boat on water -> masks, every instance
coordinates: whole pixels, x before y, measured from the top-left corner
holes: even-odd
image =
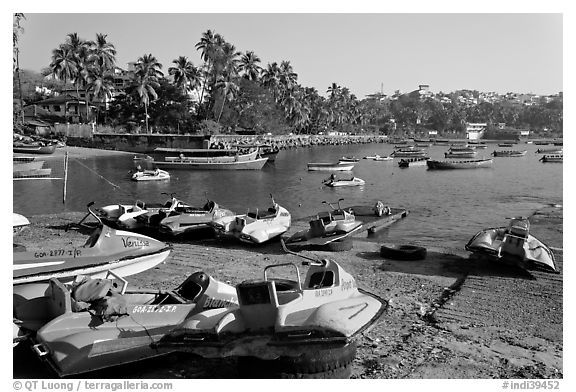
[[[537,267],[557,272],[554,255],[552,251],[543,243],[529,233],[530,229],[529,219],[522,217],[511,218],[508,227],[502,227],[486,229],[475,234],[465,246],[465,249],[471,252],[489,256],[507,263],[514,264],[524,268]]]
[[[283,207],[276,203],[271,194],[272,206],[268,208],[258,209],[254,211],[249,210],[246,214],[227,216],[215,219],[210,223],[218,237],[233,237],[243,242],[255,244],[260,244],[266,242],[283,234],[290,228],[291,222],[291,214]]]
[[[448,150],[450,151],[444,153],[446,159],[447,158],[472,158],[476,157],[477,153],[476,151],[458,151]]]
[[[286,244],[293,244],[301,246],[306,246],[310,245],[323,246],[334,242],[341,241],[361,229],[363,223],[356,219],[354,214],[349,210],[342,209],[339,203],[345,199],[339,198],[337,208],[330,203],[323,201],[322,203],[330,206],[332,210],[319,212],[315,217],[309,221],[309,229],[298,231],[286,240]]]
[[[431,147],[432,145],[432,143],[430,142],[416,142],[415,145],[415,147],[420,148],[424,148]]]
[[[236,286],[240,307],[213,310],[192,316],[172,331],[158,346],[176,346],[181,350],[199,355],[206,358],[222,358],[235,356],[244,359],[259,360],[257,370],[275,378],[282,374],[298,378],[308,377],[328,372],[349,376],[350,370],[349,364],[356,355],[358,337],[379,319],[388,306],[387,301],[358,287],[356,280],[335,261],[327,259],[317,260],[311,257],[301,256],[287,249],[281,240],[285,251],[307,259],[302,264],[310,266],[302,283],[298,265],[293,263],[273,264],[266,266],[262,278],[243,282]],[[286,274],[288,267],[294,271],[291,279],[272,278],[280,270]],[[271,366],[264,369],[260,366]]]
[[[407,146],[395,147],[394,150],[394,152],[425,152],[425,150],[424,148],[420,148],[414,145],[409,145]]]
[[[77,277],[74,282],[66,284],[54,278],[45,283],[42,295],[31,300],[20,301],[15,304],[13,313],[20,332],[12,338],[15,344],[29,338],[34,353],[49,364],[59,377],[68,376],[138,361],[176,351],[176,347],[156,348],[155,344],[190,317],[201,312],[207,312],[226,307],[230,309],[238,306],[237,290],[232,286],[216,280],[204,272],[199,271],[192,274],[177,287],[171,290],[137,289],[127,288],[128,282],[119,276],[112,274],[105,279],[96,279],[89,277]]]
[[[513,147],[514,144],[512,143],[500,143],[499,142],[498,147],[509,147],[507,148]]]
[[[495,157],[521,157],[526,155],[527,154],[527,150],[496,150],[491,154]]]
[[[532,142],[534,143],[532,144],[539,145],[548,145],[552,142],[545,140],[536,140]]]
[[[416,166],[426,166],[426,162],[431,158],[429,157],[415,157],[411,158],[402,158],[398,163],[399,167],[404,168]]]
[[[427,153],[423,150],[418,150],[414,151],[395,151],[389,155],[393,157],[394,158],[403,158],[420,157],[424,157]]]
[[[340,161],[335,163],[308,163],[306,168],[310,171],[348,171],[352,170],[355,165],[355,162],[344,162]]]
[[[543,155],[539,160],[543,162],[553,162],[562,163],[563,161],[563,154],[545,154],[547,155]]]
[[[370,159],[376,161],[386,161],[393,160],[393,157],[389,156],[381,156],[377,154],[373,156],[367,156],[362,159]]]
[[[435,145],[450,145],[450,140],[448,139],[436,139],[433,141]]]
[[[229,150],[209,149],[182,149],[156,148],[155,153],[180,152],[180,156],[165,156],[164,160],[158,159],[153,160],[153,164],[160,168],[167,169],[217,170],[260,170],[269,158],[260,158],[258,155],[258,149],[253,149],[253,151],[243,154],[236,149]]]
[[[104,277],[109,270],[121,276],[127,276],[141,272],[153,267],[164,261],[169,255],[171,248],[168,244],[149,237],[132,232],[114,229],[102,223],[98,216],[90,210],[91,202],[88,206],[92,216],[98,220],[99,224],[94,230],[85,243],[81,246],[69,245],[63,246],[57,249],[43,249],[19,251],[13,252],[13,290],[16,295],[23,286],[31,283],[44,282],[52,278],[57,278],[64,282],[73,280],[76,275],[88,275],[96,277]]]
[[[540,154],[563,154],[563,148],[551,148],[547,149],[537,149],[535,153]]]
[[[348,179],[344,179],[330,178],[323,181],[323,185],[330,187],[344,187],[357,186],[361,186],[365,185],[365,181],[362,179],[357,177],[353,177]]]
[[[49,144],[47,145],[43,143],[33,143],[13,142],[13,152],[16,153],[40,154],[44,154],[46,155],[54,153],[57,147],[57,144]]]
[[[450,147],[449,151],[456,152],[471,152],[475,151],[476,147],[471,145],[465,144],[452,144]]]
[[[475,148],[476,149],[485,149],[489,146],[487,144],[483,142],[478,142],[470,141],[469,140],[468,145]]]
[[[160,169],[154,170],[141,170],[137,171],[132,175],[131,179],[134,181],[154,181],[169,180],[170,176],[168,172]]]
[[[262,158],[268,158],[268,162],[275,162],[276,158],[280,151],[278,147],[268,144],[233,144],[232,147],[240,149],[258,149],[258,155]]]
[[[487,159],[457,160],[445,160],[441,161],[435,160],[427,160],[426,162],[428,169],[432,170],[455,169],[468,169],[485,168],[492,167],[493,161],[492,157]]]
[[[360,159],[356,157],[352,156],[344,156],[339,159],[340,162],[359,162]]]

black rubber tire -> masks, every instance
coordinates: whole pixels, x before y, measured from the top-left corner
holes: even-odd
[[[338,240],[334,241],[322,246],[322,250],[337,252],[348,251],[353,249],[353,243],[352,239],[346,238],[342,240]]]
[[[319,348],[311,348],[298,357],[283,357],[273,360],[263,360],[253,357],[238,357],[238,369],[241,376],[247,378],[346,378],[350,376],[351,369],[349,367],[356,355],[357,349],[357,343],[350,343],[342,347],[326,346]]]
[[[421,260],[426,258],[427,253],[427,249],[419,246],[409,245],[404,245],[389,247],[382,244],[380,251],[380,255],[386,258],[396,260]]]

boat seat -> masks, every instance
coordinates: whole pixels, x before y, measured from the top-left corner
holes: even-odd
[[[332,220],[332,216],[330,212],[321,212],[318,214],[318,218],[320,219],[326,224],[330,223]]]
[[[72,311],[71,295],[68,289],[64,285],[64,284],[55,278],[51,278],[49,282],[49,295],[48,308],[51,318],[55,318],[66,313],[71,313]]]

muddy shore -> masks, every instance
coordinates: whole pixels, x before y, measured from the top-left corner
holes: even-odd
[[[553,248],[560,274],[516,269],[471,258],[462,245],[461,249],[428,248],[428,256],[422,261],[397,261],[384,259],[379,253],[381,243],[366,241],[366,232],[354,238],[354,248],[350,251],[332,253],[316,251],[301,253],[335,259],[355,277],[359,286],[388,300],[390,307],[372,329],[360,336],[358,354],[353,364],[352,377],[387,379],[412,378],[418,379],[441,378],[548,378],[563,379],[563,243],[563,211],[561,206],[550,206],[530,216],[532,234]],[[128,278],[131,285],[138,287],[170,288],[176,286],[192,272],[203,270],[218,279],[234,284],[260,276],[265,265],[284,262],[300,262],[295,256],[284,253],[278,241],[262,246],[245,246],[235,242],[214,239],[208,235],[204,238],[191,238],[173,241],[173,251],[165,264]],[[174,354],[166,357],[97,372],[85,377],[106,378],[239,378],[234,359],[206,360],[192,355]],[[85,230],[65,230],[68,223],[75,223],[85,216],[83,212],[28,217],[31,223],[13,242],[35,249],[67,244],[82,245],[89,233]],[[54,375],[22,345],[15,348],[14,365],[14,378],[48,378]],[[288,235],[305,226],[307,222],[295,222]]]

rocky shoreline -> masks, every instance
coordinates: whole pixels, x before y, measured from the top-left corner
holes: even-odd
[[[380,244],[366,240],[365,233],[354,238],[354,249],[343,252],[303,252],[318,257],[328,257],[337,261],[355,277],[359,286],[389,301],[389,309],[371,329],[360,336],[358,354],[352,366],[352,378],[400,379],[459,378],[491,379],[498,378],[563,379],[563,295],[562,206],[551,206],[533,214],[530,218],[533,234],[553,248],[560,270],[559,274],[520,270],[472,259],[463,249],[428,248],[428,257],[421,261],[396,261],[384,259],[379,253]],[[173,252],[165,264],[129,278],[130,284],[139,287],[172,288],[194,271],[202,270],[221,280],[234,284],[260,275],[265,265],[283,262],[298,262],[295,256],[284,253],[278,242],[256,247],[247,247],[240,244],[206,237],[202,239],[185,239],[172,242]],[[206,360],[192,355],[174,354],[164,358],[150,360],[90,374],[88,378],[239,378],[234,359]],[[86,231],[65,230],[67,224],[79,221],[85,214],[83,212],[28,217],[32,223],[13,241],[31,248],[70,244],[82,244],[87,235]],[[14,378],[46,378],[54,376],[24,347],[16,347],[14,361]],[[290,232],[307,223],[302,221],[295,224]]]

